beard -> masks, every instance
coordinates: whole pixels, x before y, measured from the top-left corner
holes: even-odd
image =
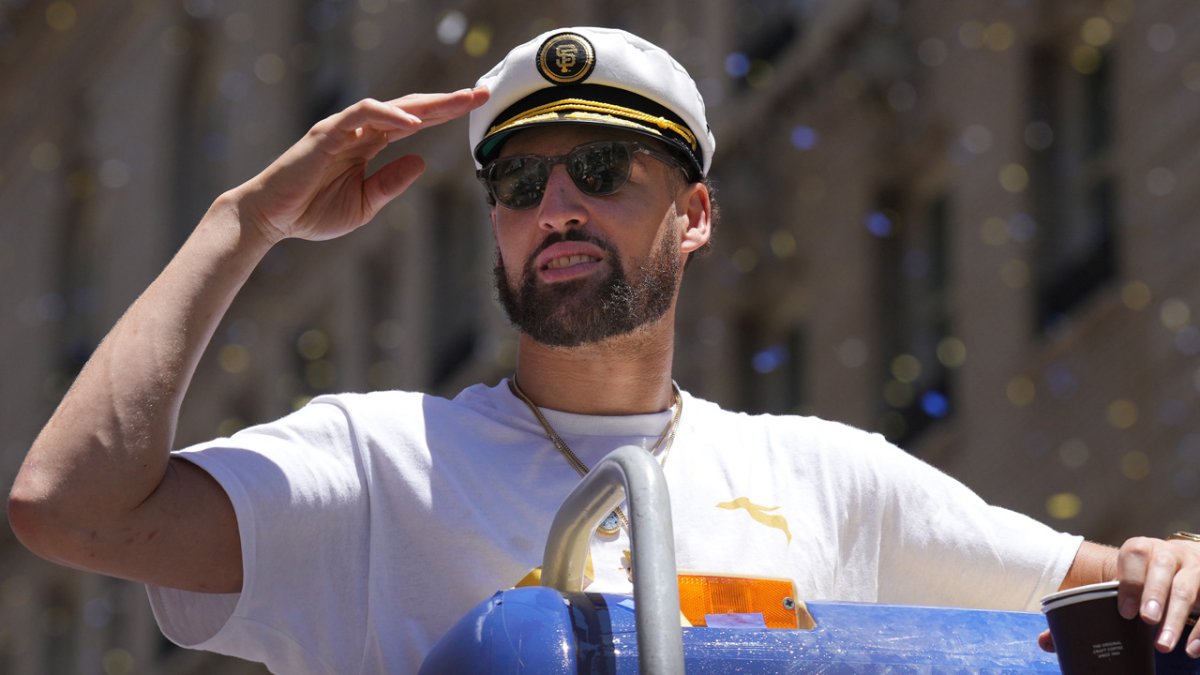
[[[528,258],[515,288],[509,284],[505,263],[498,249],[494,273],[498,297],[511,323],[534,340],[547,346],[574,347],[628,334],[663,317],[672,304],[678,285],[680,265],[678,252],[672,245],[669,227],[656,243],[649,256],[638,264],[632,280],[627,277],[615,247],[605,239],[577,230],[551,234]],[[562,241],[585,241],[596,245],[606,253],[610,271],[603,279],[586,278],[551,284],[539,284],[535,264],[536,256],[550,245]]]

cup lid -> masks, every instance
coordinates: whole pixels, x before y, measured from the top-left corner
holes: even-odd
[[[1041,598],[1042,611],[1047,612],[1062,606],[1116,595],[1119,584],[1116,580],[1081,586],[1053,593]]]

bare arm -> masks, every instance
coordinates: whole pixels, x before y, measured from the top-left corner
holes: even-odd
[[[175,257],[107,335],[26,455],[8,499],[9,519],[15,534],[34,552],[60,564],[141,581],[198,591],[227,592],[241,590],[242,568],[237,524],[228,497],[209,475],[188,462],[169,458],[180,407],[198,360],[237,292],[273,244],[287,237],[324,241],[360,228],[418,177],[425,167],[418,156],[401,157],[367,177],[366,164],[390,143],[464,114],[487,99],[484,90],[463,90],[449,94],[418,94],[388,102],[362,101],[323,121],[258,176],[219,197]]]
[[[1084,541],[1077,552],[1072,564],[1059,589],[1064,590],[1090,584],[1099,583],[1116,579],[1116,571],[1117,549],[1088,541]]]

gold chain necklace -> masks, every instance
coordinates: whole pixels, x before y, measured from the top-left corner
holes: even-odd
[[[550,424],[540,410],[518,385],[515,376],[509,380],[512,390],[527,406],[543,428],[549,440],[581,477],[589,472],[587,465],[582,462]],[[654,445],[650,448],[649,452],[652,456],[659,448],[663,447],[661,463],[664,466],[676,435],[681,417],[683,404],[679,388],[672,383],[673,396],[676,410],[672,419],[660,434]],[[596,531],[605,536],[614,536],[622,526],[629,532],[630,525],[623,511],[618,506],[600,524]]]

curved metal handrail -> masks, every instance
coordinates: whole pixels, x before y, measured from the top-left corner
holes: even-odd
[[[633,582],[640,672],[652,675],[678,675],[685,672],[669,493],[662,469],[652,456],[636,445],[619,447],[599,462],[567,497],[556,514],[548,536],[543,559],[542,584],[564,592],[580,592],[590,539],[600,521],[625,498],[628,502],[634,575]]]

